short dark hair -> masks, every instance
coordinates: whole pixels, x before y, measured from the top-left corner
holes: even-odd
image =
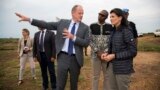
[[[115,8],[110,11],[110,14],[113,13],[115,13],[119,18],[121,16],[122,17],[121,24],[121,25],[126,26],[128,26],[126,18],[124,16],[123,11],[119,8]]]
[[[29,35],[30,35],[30,33],[28,29],[25,28],[21,30],[25,32]]]

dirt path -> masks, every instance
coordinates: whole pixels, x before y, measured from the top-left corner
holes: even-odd
[[[132,79],[130,90],[160,90],[160,81],[159,83],[160,79],[160,53],[156,52],[138,52],[138,53],[134,61],[134,67],[136,72],[133,74]]]

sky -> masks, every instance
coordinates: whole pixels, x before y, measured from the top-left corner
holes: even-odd
[[[134,22],[136,25],[138,33],[143,33],[154,32],[155,30],[160,28],[160,15],[159,4],[159,0],[1,0],[0,3],[0,38],[18,38],[23,37],[21,33],[23,28],[28,28],[31,34],[30,36],[33,37],[35,32],[39,31],[38,30],[37,28],[31,25],[27,22],[18,22],[19,18],[13,13],[17,12],[30,17],[31,18],[33,18],[43,20],[50,22],[52,21],[56,21],[56,17],[58,17],[64,19],[71,19],[71,8],[76,4],[82,5],[84,9],[84,14],[83,19],[82,21],[88,25],[89,25],[94,22],[97,22],[98,13],[102,10],[104,9],[108,11],[109,12],[114,8],[128,8],[129,10],[130,15],[129,16],[129,20]],[[110,23],[110,19],[109,16],[106,22]]]

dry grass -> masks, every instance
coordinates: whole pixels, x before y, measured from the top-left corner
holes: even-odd
[[[149,36],[139,37],[138,39],[139,43],[138,41],[138,50],[141,51],[155,51],[160,52],[160,37],[155,37],[152,35],[147,35]]]
[[[136,73],[134,73],[132,77],[132,81],[130,86],[130,90],[160,90],[160,81],[159,83],[160,77],[160,58],[159,60],[160,56],[160,53],[154,52],[139,52],[137,56],[134,61],[134,66]]]

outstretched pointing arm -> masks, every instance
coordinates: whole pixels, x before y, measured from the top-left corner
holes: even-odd
[[[30,22],[30,18],[21,14],[17,13],[15,13],[17,17],[18,16],[20,18],[19,22],[23,21],[27,21]]]

